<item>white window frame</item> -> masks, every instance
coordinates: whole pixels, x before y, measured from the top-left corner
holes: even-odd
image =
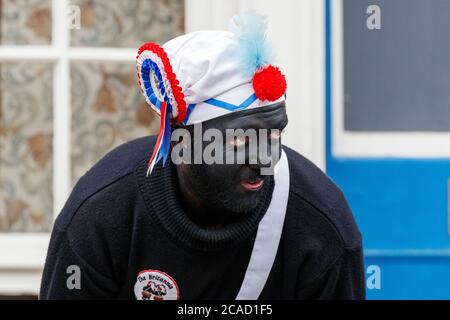
[[[332,154],[336,157],[361,158],[450,158],[450,148],[446,147],[450,145],[450,132],[355,132],[345,130],[344,125],[344,86],[343,39],[343,0],[331,0],[331,23],[332,73],[332,107],[331,114],[332,128],[331,147]]]
[[[0,46],[0,63],[7,62],[34,61],[48,61],[54,63],[53,74],[53,211],[53,219],[59,214],[70,193],[71,178],[70,173],[71,164],[70,149],[71,145],[70,62],[75,61],[134,61],[137,48],[75,47],[70,47],[70,30],[67,26],[69,0],[52,0],[52,45],[42,46],[25,45],[21,46]],[[0,233],[0,294],[38,294],[41,276],[50,237],[50,233]]]

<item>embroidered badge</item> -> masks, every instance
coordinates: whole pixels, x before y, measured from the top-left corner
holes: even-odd
[[[150,270],[143,270],[138,273],[137,280],[135,284],[134,289],[135,296],[137,300],[179,300],[179,289],[177,284],[174,279],[162,271],[148,269]]]

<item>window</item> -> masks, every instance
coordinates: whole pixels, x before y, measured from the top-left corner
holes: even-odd
[[[448,94],[450,86],[449,73],[450,61],[447,57],[450,53],[450,47],[444,39],[450,23],[447,17],[450,11],[450,3],[444,1],[426,2],[418,0],[380,1],[360,0],[337,0],[331,2],[332,10],[332,75],[333,79],[332,124],[332,153],[339,157],[373,157],[440,158],[450,156],[450,134],[450,99]],[[380,29],[371,30],[365,23],[371,14],[366,11],[372,5],[377,5],[380,10]]]

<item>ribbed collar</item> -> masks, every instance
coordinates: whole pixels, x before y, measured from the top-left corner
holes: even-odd
[[[136,177],[142,193],[144,201],[151,218],[156,220],[160,227],[162,227],[172,240],[195,249],[205,251],[225,249],[237,244],[251,235],[255,232],[270,203],[274,186],[273,176],[268,179],[269,183],[260,191],[264,193],[260,202],[254,210],[249,212],[238,221],[225,226],[219,229],[209,230],[200,227],[191,220],[183,209],[178,189],[178,184],[174,165],[170,163],[163,167],[160,163],[155,166],[150,176],[146,178],[147,164],[145,160],[140,163],[136,169]]]

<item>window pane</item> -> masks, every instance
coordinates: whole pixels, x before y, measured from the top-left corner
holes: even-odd
[[[73,62],[71,66],[72,121],[71,148],[72,170],[72,185],[97,161],[113,148],[132,139],[157,133],[159,126],[159,118],[145,101],[140,91],[137,81],[135,63],[99,63]]]
[[[71,32],[71,44],[74,46],[96,46],[119,47],[129,47],[133,48],[137,47],[142,43],[150,41],[162,43],[174,37],[183,33],[184,27],[184,0],[129,0],[125,1],[121,0],[71,0],[71,4],[79,6],[81,14],[81,24],[80,29],[73,29]]]
[[[51,44],[52,26],[51,0],[0,0],[0,43],[4,45],[46,45]]]
[[[450,26],[450,1],[442,0],[437,1],[409,0],[386,1],[360,0],[345,0],[343,4],[344,16],[344,64],[345,110],[345,129],[351,131],[369,131],[373,132],[394,131],[418,131],[441,132],[450,131],[450,43],[447,39]],[[366,11],[370,5],[378,5],[381,11],[380,29],[371,30],[366,25],[367,20],[371,21]]]
[[[52,162],[53,115],[52,110],[52,64],[27,62],[25,63],[5,63],[0,65],[0,232],[49,232],[52,220]]]

